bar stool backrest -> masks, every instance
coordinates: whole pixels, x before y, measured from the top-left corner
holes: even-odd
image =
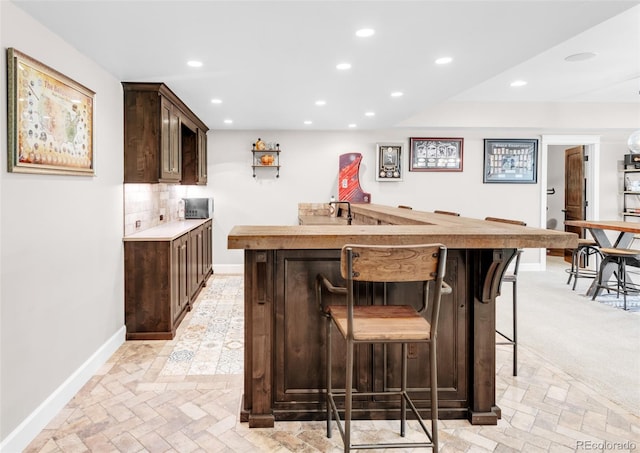
[[[384,245],[347,245],[342,247],[341,258],[341,275],[347,282],[347,305],[348,331],[350,336],[353,330],[353,312],[355,293],[354,282],[358,281],[371,282],[423,282],[423,292],[424,296],[419,313],[425,312],[428,306],[427,318],[431,324],[431,335],[436,338],[444,276],[446,271],[447,248],[441,244],[411,245],[388,246]],[[430,282],[434,282],[432,291],[429,291]],[[393,310],[393,305],[384,307]]]

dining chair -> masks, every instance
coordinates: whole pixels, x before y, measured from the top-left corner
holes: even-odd
[[[623,295],[623,309],[627,311],[627,294],[640,292],[640,286],[627,278],[627,265],[635,267],[640,267],[640,250],[623,248],[607,248],[604,247],[600,248],[603,258],[600,264],[596,285],[591,300],[595,300],[601,289],[616,290],[618,298],[621,292]],[[615,263],[617,269],[614,273],[615,283],[615,288],[608,283],[603,281],[603,271],[609,263]]]
[[[595,240],[591,239],[579,238],[577,247],[572,251],[571,267],[565,271],[569,274],[566,284],[570,284],[573,277],[573,281],[572,291],[576,289],[577,282],[579,278],[584,278],[593,279],[597,277],[600,263],[603,257],[601,252]],[[595,261],[595,270],[589,268],[589,261],[590,257],[594,257]]]

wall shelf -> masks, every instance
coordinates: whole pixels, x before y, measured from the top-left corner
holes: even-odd
[[[276,178],[279,178],[280,168],[280,154],[279,143],[275,149],[256,149],[256,144],[254,144],[252,151],[252,161],[253,177],[256,178],[256,168],[270,168],[276,170]]]

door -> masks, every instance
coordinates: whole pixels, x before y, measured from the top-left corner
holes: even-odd
[[[565,220],[585,220],[586,210],[585,196],[586,188],[584,173],[584,167],[585,155],[583,146],[578,146],[565,150],[565,207],[564,205]],[[579,237],[583,237],[583,233],[582,228],[567,226],[565,224],[565,231],[577,233]],[[565,261],[571,262],[571,257],[572,249],[565,249]]]

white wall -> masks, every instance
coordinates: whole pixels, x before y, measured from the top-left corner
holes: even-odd
[[[226,265],[238,265],[242,263],[243,251],[227,249],[227,237],[233,225],[264,224],[277,225],[297,223],[297,202],[324,202],[337,191],[338,155],[349,152],[363,153],[360,175],[362,190],[372,193],[372,203],[392,205],[403,204],[422,210],[446,209],[460,212],[464,216],[482,218],[488,215],[521,219],[531,226],[539,227],[541,205],[539,184],[482,184],[483,138],[539,138],[543,131],[510,129],[505,118],[505,129],[498,131],[486,128],[408,129],[378,131],[320,132],[268,131],[214,131],[209,134],[209,184],[206,190],[215,200],[214,225],[214,262],[216,269],[224,271]],[[407,172],[409,137],[464,137],[463,172]],[[601,205],[608,218],[617,218],[617,210],[609,207],[617,203],[615,159],[619,160],[626,150],[622,146],[629,131],[613,131],[602,145]],[[376,142],[404,142],[404,182],[377,182],[374,175]],[[257,178],[252,177],[250,148],[259,137],[266,141],[275,141],[281,144],[281,175],[276,180],[274,169],[260,169]],[[529,250],[523,258],[523,263],[538,263],[539,255]]]
[[[6,59],[3,54],[3,66],[0,77],[0,138],[2,162],[0,174],[0,346],[0,441],[0,450],[15,451],[47,422],[51,412],[66,401],[94,371],[92,367],[100,364],[124,338],[124,291],[122,234],[123,222],[123,99],[120,82],[9,2],[1,1],[0,6],[0,42],[2,50],[12,47],[59,71],[96,92],[94,131],[96,177],[7,173],[6,107]]]

